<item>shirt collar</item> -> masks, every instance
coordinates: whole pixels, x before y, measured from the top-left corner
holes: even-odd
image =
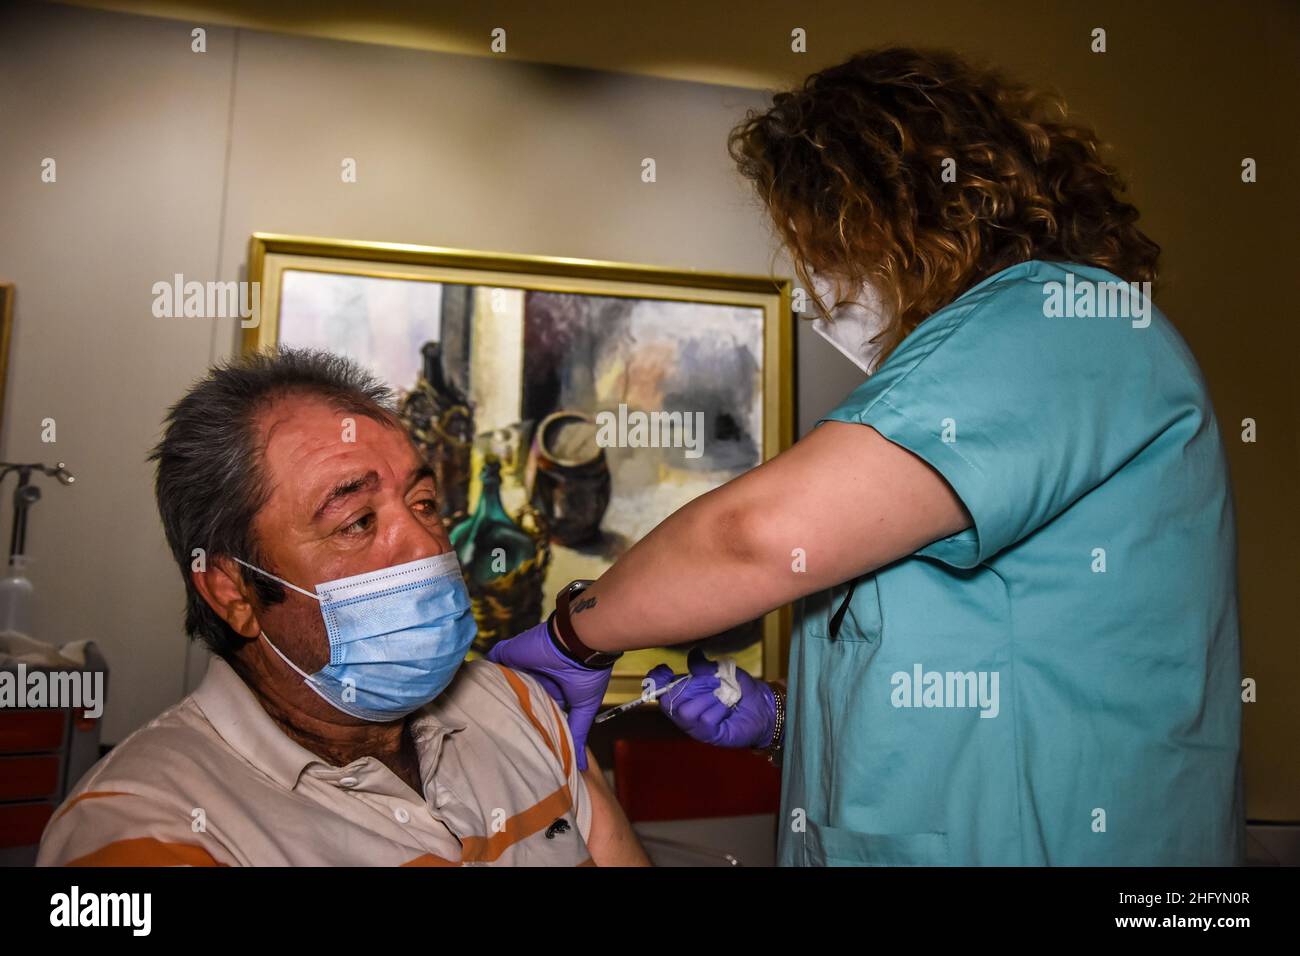
[[[264,772],[286,789],[294,789],[304,769],[314,763],[329,765],[285,734],[265,710],[253,692],[227,662],[213,655],[203,679],[192,696],[210,723],[227,744],[251,764]],[[466,724],[432,714],[429,704],[411,716],[413,737],[420,745],[432,738],[439,742],[448,734],[465,729]]]

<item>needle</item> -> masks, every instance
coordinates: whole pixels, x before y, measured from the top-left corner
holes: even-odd
[[[633,709],[644,703],[655,700],[672,688],[689,679],[689,673],[657,689],[646,688],[639,697],[611,709],[597,716],[593,723],[600,723]]]

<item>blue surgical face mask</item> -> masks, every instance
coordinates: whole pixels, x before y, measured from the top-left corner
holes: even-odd
[[[476,625],[455,551],[317,585],[315,594],[236,558],[237,562],[320,602],[331,651],[327,665],[310,676],[297,667],[261,632],[261,637],[318,695],[343,713],[372,722],[390,722],[401,718],[434,699],[452,681],[476,634]]]

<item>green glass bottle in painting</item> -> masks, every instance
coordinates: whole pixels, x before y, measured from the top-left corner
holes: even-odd
[[[475,510],[470,517],[450,530],[450,539],[471,586],[488,584],[511,572],[536,554],[537,548],[533,538],[511,520],[500,501],[500,462],[496,455],[487,454],[480,476],[481,490]]]

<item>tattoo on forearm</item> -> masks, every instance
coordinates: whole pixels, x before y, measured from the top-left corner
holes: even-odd
[[[570,615],[573,616],[596,605],[597,599],[595,596],[582,599],[575,604],[570,609]]]

